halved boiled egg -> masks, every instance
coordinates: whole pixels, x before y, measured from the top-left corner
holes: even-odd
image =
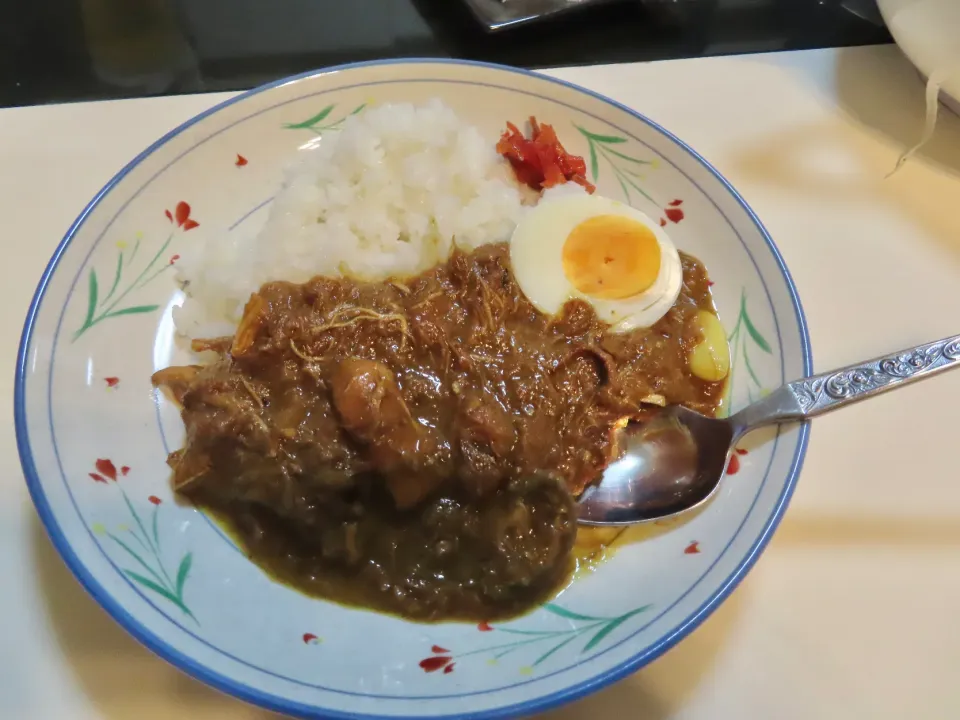
[[[556,316],[568,300],[579,298],[591,303],[600,319],[612,325],[616,333],[654,325],[676,302],[682,283],[682,268],[677,250],[659,224],[640,211],[620,202],[602,196],[578,194],[543,200],[524,217],[515,229],[511,242],[510,252],[514,275],[524,294],[542,312]]]

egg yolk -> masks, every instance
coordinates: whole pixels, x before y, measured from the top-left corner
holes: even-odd
[[[642,293],[653,285],[659,274],[661,261],[659,244],[655,235],[648,227],[634,219],[617,215],[599,215],[587,219],[575,226],[566,239],[561,252],[564,274],[573,286],[584,295],[600,299],[623,299]]]

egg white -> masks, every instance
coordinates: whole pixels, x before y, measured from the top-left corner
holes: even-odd
[[[657,222],[635,208],[609,198],[595,195],[559,195],[543,200],[527,213],[516,227],[511,240],[510,253],[514,275],[521,289],[534,306],[546,314],[558,315],[567,301],[578,298],[592,304],[600,319],[612,325],[615,332],[623,332],[651,326],[666,314],[676,301],[682,285],[682,268],[678,252],[665,231]],[[652,286],[645,291],[633,296],[616,300],[595,298],[579,292],[565,276],[562,259],[564,244],[572,230],[583,221],[599,215],[618,215],[638,221],[650,229],[658,243],[661,255],[659,272]]]

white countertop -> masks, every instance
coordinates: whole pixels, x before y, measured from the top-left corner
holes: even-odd
[[[727,602],[686,641],[644,670],[599,694],[544,716],[550,720],[602,717],[648,720],[822,720],[857,718],[919,720],[960,717],[960,621],[960,486],[955,458],[960,372],[892,393],[817,421],[797,492],[784,521],[761,561]],[[960,332],[960,118],[944,113],[934,141],[892,179],[884,180],[901,150],[920,136],[924,89],[915,71],[892,46],[556,70],[549,73],[585,85],[646,113],[696,148],[736,186],[766,224],[792,272],[808,317],[817,371]],[[19,465],[11,415],[0,440],[0,719],[111,720],[168,718],[262,720],[274,716],[218,694],[181,674],[130,639],[77,585],[48,541],[30,502]],[[30,297],[49,256],[74,217],[118,169],[159,135],[227,96],[203,96],[0,110],[0,237],[6,250],[0,269],[0,335],[7,350],[0,389],[10,413],[15,352]]]

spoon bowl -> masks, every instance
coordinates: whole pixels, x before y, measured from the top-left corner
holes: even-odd
[[[821,414],[956,367],[960,366],[960,336],[954,336],[855,365],[789,383],[725,419],[711,418],[679,406],[668,406],[645,423],[628,425],[619,438],[624,452],[607,468],[600,483],[585,492],[579,501],[579,523],[590,525],[622,526],[664,519],[691,511],[706,502],[718,489],[736,442],[745,434],[765,425],[808,420]]]
[[[708,499],[716,490],[734,440],[734,428],[728,421],[705,416],[681,406],[670,406],[643,424],[629,425],[621,431],[620,442],[623,450],[619,458],[606,469],[601,483],[588,489],[579,503],[579,523],[589,525],[628,525],[656,520],[691,510]]]

